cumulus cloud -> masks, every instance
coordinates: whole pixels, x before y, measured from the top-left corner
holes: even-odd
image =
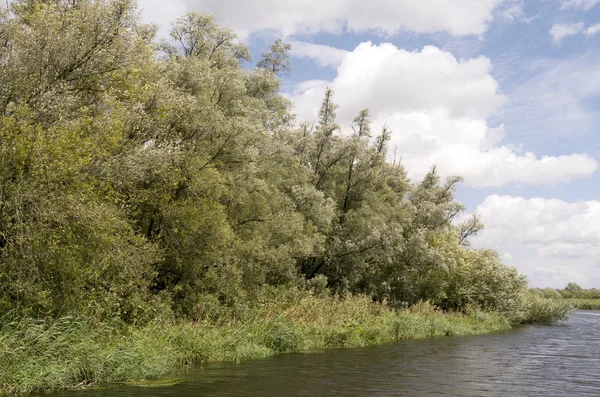
[[[345,118],[351,118],[369,103],[374,112],[394,114],[399,110],[407,112],[425,109],[445,108],[453,116],[486,117],[493,113],[505,103],[506,99],[499,91],[498,83],[491,77],[491,63],[488,58],[482,57],[461,61],[457,60],[454,56],[433,46],[426,46],[421,51],[409,52],[388,43],[374,45],[370,42],[360,44],[354,51],[348,53],[338,69],[338,74],[333,84],[339,100],[344,102],[338,114]],[[315,98],[319,104],[320,92],[309,91],[297,99],[300,112],[304,111],[306,106],[312,113]],[[314,113],[305,114],[301,116],[312,116]]]
[[[550,30],[550,33],[555,43],[558,44],[566,37],[578,35],[578,34],[583,32],[585,28],[585,25],[582,21],[577,23],[558,23],[553,25]]]
[[[290,41],[288,42],[292,47],[291,56],[299,58],[309,58],[314,60],[319,66],[326,67],[335,67],[339,66],[346,56],[348,52],[344,50],[329,46],[299,41]]]
[[[501,186],[513,182],[533,184],[555,184],[587,176],[596,171],[597,161],[584,154],[538,157],[532,153],[521,153],[518,149],[508,146],[498,146],[505,134],[503,126],[491,128],[486,120],[506,104],[507,99],[500,91],[498,84],[491,75],[492,64],[486,57],[458,60],[451,54],[429,45],[420,51],[408,52],[390,44],[374,45],[369,42],[360,45],[353,51],[348,53],[338,68],[337,77],[332,81],[311,81],[299,86],[293,96],[299,120],[314,120],[326,86],[330,86],[336,91],[336,100],[340,105],[338,120],[347,129],[353,118],[361,109],[368,107],[371,111],[375,131],[386,124],[393,130],[391,148],[407,167],[411,178],[420,179],[434,163],[445,176],[461,174],[469,185],[476,186]]]
[[[569,259],[600,255],[600,202],[594,201],[570,203],[557,199],[546,199],[540,198],[526,199],[518,197],[491,195],[478,207],[477,212],[481,214],[486,223],[485,239],[502,243],[517,243],[537,249],[542,256],[548,257],[553,256]]]
[[[561,0],[562,4],[560,9],[578,8],[579,9],[588,10],[595,6],[596,4],[600,2],[600,0]]]
[[[140,0],[140,6],[146,10],[146,15],[158,17],[154,21],[164,24],[168,22],[161,14],[171,8],[202,11],[215,14],[220,22],[235,29],[242,35],[247,35],[258,31],[269,30],[285,35],[322,32],[339,33],[345,30],[354,32],[375,31],[385,35],[390,35],[405,30],[422,33],[437,32],[446,32],[459,36],[485,33],[489,22],[493,19],[494,9],[505,0],[455,0],[451,2],[444,0],[413,0],[399,1],[377,0],[366,1],[352,0],[289,0],[285,1],[275,0],[179,0],[169,1],[167,8],[164,1],[150,0]]]
[[[570,281],[583,282],[589,285],[600,281],[600,275],[594,279],[588,277],[593,268],[600,253],[600,201],[574,202],[566,202],[561,200],[537,198],[529,199],[518,197],[491,195],[476,210],[482,217],[485,227],[481,234],[472,239],[473,245],[481,247],[489,247],[509,254],[504,256],[507,262],[518,266],[520,270],[529,275],[533,283],[537,286],[563,287]]]

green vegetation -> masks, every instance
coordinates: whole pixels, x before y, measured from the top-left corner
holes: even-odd
[[[575,283],[569,283],[563,290],[548,288],[540,290],[537,290],[537,294],[545,298],[554,300],[558,303],[569,304],[577,310],[600,310],[600,289],[592,288],[594,289],[585,289]]]
[[[570,304],[577,310],[600,310],[600,299],[566,299],[565,301],[569,304]]]
[[[175,373],[178,368],[200,362],[215,361],[239,361],[281,353],[303,351],[334,347],[355,347],[379,344],[403,339],[453,335],[469,335],[501,331],[511,328],[508,320],[502,315],[475,310],[467,314],[444,314],[428,304],[420,304],[408,309],[396,312],[365,297],[351,297],[343,299],[311,296],[299,290],[288,290],[262,297],[255,310],[246,313],[243,319],[236,319],[226,312],[218,323],[205,320],[193,324],[189,322],[153,322],[143,327],[122,327],[122,324],[92,323],[83,319],[67,318],[56,320],[20,320],[5,323],[1,345],[5,353],[0,360],[0,382],[3,392],[18,394],[154,378]]]
[[[289,101],[279,93],[281,76],[290,73],[289,46],[279,40],[264,52],[256,67],[250,68],[251,54],[230,29],[219,27],[211,16],[191,12],[173,22],[172,43],[155,44],[155,27],[141,24],[133,0],[14,0],[0,12],[0,313],[8,313],[0,325],[0,390],[11,394],[152,378],[201,360],[239,360],[277,353],[335,346],[361,346],[404,338],[488,332],[507,328],[512,324],[558,321],[568,316],[568,308],[529,294],[525,277],[502,264],[496,252],[469,248],[469,238],[483,227],[476,215],[462,223],[457,222],[464,208],[453,196],[461,177],[441,181],[435,166],[422,181],[410,182],[402,165],[386,162],[391,130],[372,131],[366,108],[355,117],[352,135],[342,134],[337,123],[333,90],[327,90],[315,123],[297,123]]]
[[[520,320],[521,323],[530,323],[551,324],[559,320],[566,320],[573,310],[573,305],[569,302],[544,298],[532,292],[527,299],[525,313]]]

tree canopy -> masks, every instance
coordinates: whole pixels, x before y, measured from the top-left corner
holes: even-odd
[[[504,266],[493,251],[470,249],[467,239],[483,227],[477,215],[461,225],[456,222],[464,207],[454,199],[459,177],[442,180],[434,166],[422,181],[410,181],[403,166],[386,161],[391,130],[373,131],[367,108],[356,115],[351,133],[342,131],[336,121],[335,92],[327,90],[315,124],[296,122],[291,103],[280,92],[280,77],[290,72],[289,45],[278,39],[251,71],[241,66],[251,61],[250,52],[232,30],[218,26],[212,16],[188,12],[172,24],[171,43],[156,44],[155,28],[141,23],[133,0],[18,0],[1,13],[0,26],[0,311],[13,310],[34,316],[77,313],[142,322],[162,313],[189,318],[216,314],[221,306],[241,307],[265,286],[297,285],[310,287],[312,280],[325,280],[330,294],[363,294],[398,307],[428,300],[443,308],[463,310],[473,304],[491,310],[513,310],[526,291],[526,280],[514,269]]]

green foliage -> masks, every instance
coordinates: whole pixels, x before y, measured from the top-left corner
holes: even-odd
[[[527,284],[525,277],[519,274],[515,268],[510,268],[503,265],[495,252],[489,251],[468,251],[460,250],[464,263],[456,267],[450,276],[450,282],[444,303],[447,308],[460,309],[474,305],[485,310],[497,311],[507,313],[514,313],[522,307]]]
[[[570,282],[563,290],[548,288],[541,290],[531,290],[534,292],[545,298],[558,300],[563,299],[574,305],[579,310],[600,310],[600,289],[593,288],[591,289],[585,289],[575,283]]]
[[[577,284],[573,282],[570,282],[565,288],[564,290],[569,293],[573,294],[577,294],[582,292],[583,290],[583,288]]]
[[[576,310],[600,310],[600,299],[565,299],[566,303],[571,304],[575,309]]]
[[[239,43],[235,34],[231,29],[219,27],[216,23],[213,15],[202,14],[194,12],[190,12],[174,21],[171,33],[171,38],[177,42],[180,46],[179,48],[174,48],[169,52],[174,53],[179,53],[179,49],[183,56],[206,59],[212,68],[224,68],[230,65],[237,67],[237,62],[250,60],[251,56],[248,50],[243,44]]]
[[[536,294],[532,294],[530,293],[527,298],[525,307],[519,319],[520,323],[530,323],[550,324],[568,319],[568,318],[573,310],[573,305],[567,301],[555,300],[543,298]]]
[[[213,16],[189,12],[174,22],[171,36],[175,44],[153,44],[156,27],[141,24],[134,0],[13,0],[0,16],[0,313],[11,313],[0,320],[0,392],[18,394],[153,378],[202,361],[239,361],[273,354],[336,347],[366,346],[403,339],[495,332],[523,322],[550,323],[567,317],[571,306],[528,293],[526,280],[491,251],[470,249],[467,239],[483,228],[478,215],[458,224],[463,206],[454,199],[459,176],[442,181],[435,167],[418,184],[410,181],[403,166],[386,161],[391,130],[371,131],[369,110],[361,110],[354,120],[352,135],[341,134],[333,90],[328,88],[315,124],[295,122],[290,101],[280,94],[280,76],[289,73],[289,45],[277,39],[252,71],[241,66],[251,58],[247,48],[231,30],[217,25]],[[563,291],[542,291],[545,298],[598,298],[600,293],[571,284]]]
[[[129,327],[120,322],[91,322],[78,318],[68,317],[55,320],[16,320],[4,319],[0,334],[0,393],[20,395],[64,389],[75,389],[142,380],[152,380],[162,376],[173,376],[183,366],[212,361],[242,361],[276,354],[336,347],[356,347],[373,345],[402,339],[423,338],[434,336],[468,335],[500,331],[510,328],[508,321],[500,315],[486,313],[479,316],[455,314],[443,314],[427,303],[408,310],[396,312],[365,297],[350,297],[346,299],[315,297],[292,288],[264,291],[258,299],[261,303],[249,309],[244,316],[229,311],[223,312],[220,321],[178,322],[162,320],[150,323],[143,327]]]
[[[560,299],[562,298],[561,293],[557,290],[550,288],[545,288],[545,289],[537,291],[543,298],[550,299]]]
[[[155,329],[147,328],[131,333],[111,323],[93,324],[81,319],[68,317],[55,320],[32,320],[24,319],[4,324],[0,332],[0,392],[19,395],[57,390],[68,388],[81,388],[93,385],[152,378],[164,374],[166,369],[178,364],[179,354],[167,341],[164,335],[157,333]]]
[[[567,299],[600,299],[600,289],[593,288],[591,289],[584,289],[575,283],[570,283],[562,290],[555,290],[561,297]]]
[[[178,331],[173,350],[197,352],[183,358],[174,353],[169,362],[188,362],[205,358],[237,359],[303,349],[307,340],[319,340],[311,347],[367,345],[402,337],[479,332],[478,322],[456,331],[434,307],[465,313],[485,311],[494,316],[545,322],[563,318],[564,311],[527,297],[526,280],[514,269],[505,267],[494,252],[469,249],[468,238],[483,227],[477,215],[458,225],[463,206],[454,199],[460,176],[443,181],[434,166],[421,182],[411,182],[403,166],[386,161],[391,130],[372,131],[369,110],[361,110],[354,120],[352,135],[342,134],[336,120],[335,92],[328,88],[314,124],[296,124],[289,100],[280,94],[280,75],[289,72],[289,46],[278,39],[264,54],[254,71],[241,66],[250,59],[250,52],[231,30],[217,25],[213,16],[189,12],[174,22],[171,36],[175,44],[153,44],[155,28],[141,23],[133,0],[13,1],[2,13],[0,36],[0,168],[0,310],[25,318],[57,318],[66,315],[135,326],[135,335],[160,320],[232,323],[229,328],[202,327],[213,339],[197,335],[193,328]],[[57,330],[44,346],[23,355],[30,358],[68,343],[90,330],[88,355],[99,354],[98,361],[76,361],[51,383],[58,386],[96,379],[120,381],[108,359],[127,346],[107,344],[98,328],[75,319],[7,324],[6,335]],[[307,290],[321,312],[318,326],[284,316],[289,308],[278,306],[249,322],[257,328],[237,332],[235,318],[245,318],[268,289]],[[399,318],[383,307],[403,308],[415,306],[433,320],[425,327],[408,325],[416,312],[402,312]],[[41,384],[33,364],[10,361],[17,368],[24,364],[22,376],[35,378],[32,384]],[[579,297],[585,291],[572,284],[560,296]],[[147,353],[131,353],[131,368]],[[237,343],[240,334],[250,338],[246,345]],[[301,303],[293,308],[315,314]],[[132,372],[132,378],[145,377],[145,372]]]
[[[289,53],[291,50],[291,45],[283,42],[281,39],[277,39],[274,44],[270,46],[268,50],[264,51],[262,55],[262,59],[258,62],[257,67],[261,69],[264,69],[276,75],[288,75],[292,70],[289,59]]]

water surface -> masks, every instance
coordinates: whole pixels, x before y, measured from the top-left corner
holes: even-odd
[[[184,382],[173,386],[152,388],[124,387],[83,392],[61,393],[59,397],[140,397],[145,396],[202,397],[249,396],[256,397],[331,396],[360,397],[367,396],[400,396],[404,397],[451,396],[505,397],[510,396],[600,396],[600,312],[576,312],[566,324],[555,326],[530,326],[504,333],[486,336],[442,338],[433,340],[405,341],[396,344],[371,348],[330,350],[315,354],[300,354],[286,355],[238,364],[211,364],[186,373]]]

